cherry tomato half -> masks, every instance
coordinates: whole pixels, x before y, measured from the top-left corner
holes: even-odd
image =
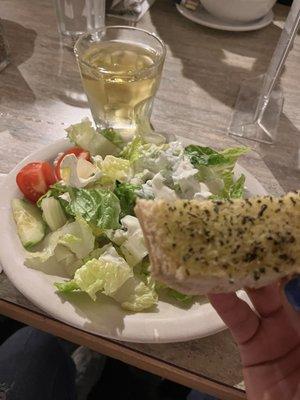
[[[30,201],[34,203],[43,195],[47,192],[50,186],[54,184],[57,180],[55,174],[54,168],[50,163],[46,162],[34,162],[28,164],[20,170],[16,177],[16,181],[19,188],[26,198]]]

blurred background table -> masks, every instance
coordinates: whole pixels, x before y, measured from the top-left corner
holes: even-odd
[[[168,50],[162,81],[155,103],[152,121],[157,130],[184,136],[218,148],[236,144],[236,140],[226,135],[241,80],[264,73],[281,32],[289,8],[281,5],[275,6],[275,19],[273,23],[260,31],[244,33],[215,31],[195,24],[183,18],[169,0],[158,0],[137,26],[156,32],[166,43]],[[52,0],[1,0],[0,10],[11,51],[12,62],[0,75],[0,173],[7,173],[26,155],[48,143],[64,136],[64,128],[90,114],[81,85],[79,75],[72,52],[63,46],[59,39]],[[85,333],[49,318],[24,298],[11,284],[2,273],[0,279],[0,313],[40,328],[131,364],[178,382],[216,395],[221,399],[245,399],[243,388],[240,362],[236,347],[227,330],[210,337],[184,343],[155,345],[118,343]],[[272,195],[299,188],[300,146],[300,115],[299,111],[300,87],[298,72],[300,60],[300,42],[298,36],[288,60],[281,81],[285,96],[284,110],[280,121],[278,142],[272,146],[249,143],[254,149],[241,163],[259,179]],[[107,20],[112,24],[120,24],[120,20]]]

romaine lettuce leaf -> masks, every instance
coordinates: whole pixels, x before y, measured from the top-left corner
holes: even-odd
[[[94,129],[90,120],[87,118],[80,123],[72,125],[66,129],[66,131],[71,142],[72,142],[79,146],[85,150],[89,151],[91,155],[99,155],[104,156],[108,154],[116,155],[119,151],[118,147],[109,140]]]
[[[119,200],[113,192],[103,189],[73,189],[71,193],[71,201],[68,207],[69,212],[74,215],[81,215],[83,219],[94,227],[100,230],[113,229],[117,229],[119,225],[120,205]]]
[[[190,305],[193,301],[195,298],[195,296],[189,295],[184,294],[177,291],[171,288],[167,288],[167,295],[171,298],[176,300],[184,305]]]
[[[234,174],[231,172],[224,172],[222,176],[224,184],[224,186],[221,192],[217,195],[212,196],[211,198],[214,199],[225,199],[242,198],[244,197],[245,187],[245,176],[242,174],[235,182],[234,178]]]
[[[121,307],[127,310],[135,312],[139,312],[145,309],[147,309],[157,304],[158,298],[153,282],[152,283],[149,279],[149,283],[147,284],[135,277],[131,277],[121,286],[119,290],[115,292],[112,296],[115,300],[121,304]]]
[[[157,145],[153,143],[144,143],[140,137],[136,137],[133,141],[128,144],[121,153],[120,156],[129,160],[133,168],[135,173],[143,172],[146,169],[152,172],[157,173],[170,164],[170,160],[168,158],[168,154],[166,151],[170,146],[169,144],[165,144]]]
[[[179,292],[176,290],[169,287],[165,284],[161,282],[157,281],[155,281],[155,286],[156,290],[160,293],[163,293],[168,297],[175,300],[185,306],[187,306],[191,304],[195,298],[195,296],[191,295],[187,295]]]
[[[56,283],[55,284],[55,285],[58,290],[58,292],[62,293],[66,293],[66,294],[70,293],[74,291],[79,291],[81,290],[77,283],[73,280],[72,280],[64,282]]]
[[[75,272],[74,279],[64,282],[56,283],[55,285],[59,292],[65,294],[76,291],[81,291],[85,292],[95,301],[97,297],[97,293],[102,293],[112,298],[116,301],[121,304],[121,307],[127,310],[138,312],[151,307],[157,303],[158,299],[153,282],[149,279],[145,282],[133,276],[132,270],[128,265],[123,258],[119,256],[113,246],[109,246],[98,259],[93,259],[89,261]]]
[[[101,164],[100,168],[105,177],[107,177],[113,181],[116,181],[123,182],[129,179],[131,175],[130,166],[130,162],[127,160],[109,155],[105,157],[105,158]]]
[[[247,153],[250,149],[247,147],[228,148],[219,152],[208,147],[204,147],[195,145],[190,145],[185,148],[185,153],[189,158],[193,166],[199,170],[197,177],[201,182],[205,182],[209,189],[213,194],[212,198],[226,198],[226,199],[243,196],[245,179],[242,175],[235,183],[233,169],[238,158],[242,155]]]
[[[134,163],[140,156],[140,149],[141,151],[143,145],[143,141],[141,137],[140,136],[136,136],[131,142],[126,145],[120,154],[121,157],[128,160],[132,163]]]
[[[155,133],[150,133],[149,135],[143,136],[144,135],[139,136],[135,136],[132,141],[129,142],[123,149],[120,154],[120,156],[129,160],[132,164],[141,157],[141,152],[150,148],[154,149],[159,148],[166,143],[166,137],[162,135]]]
[[[208,147],[204,147],[196,145],[190,145],[185,148],[185,151],[194,167],[198,168],[202,166],[211,167],[217,171],[232,170],[237,160],[240,156],[249,152],[249,147],[243,147],[229,148],[219,152]]]
[[[136,185],[128,183],[123,183],[117,182],[116,187],[114,191],[115,194],[118,198],[120,202],[121,212],[120,217],[122,218],[126,216],[127,215],[134,215],[134,209],[137,197],[137,195],[136,191],[140,190],[141,189],[141,185]]]
[[[107,128],[109,129],[104,129],[99,132],[102,134],[102,135],[116,146],[121,149],[123,148],[125,143],[121,135],[117,132],[111,128]]]
[[[74,278],[70,281],[56,284],[56,286],[60,292],[67,292],[79,289],[85,292],[95,301],[97,292],[100,292],[106,295],[111,296],[130,278],[133,276],[132,270],[121,256],[120,257],[112,245],[111,245],[105,249],[98,259],[92,259],[90,260],[75,272]]]

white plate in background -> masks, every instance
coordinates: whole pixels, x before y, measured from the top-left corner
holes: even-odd
[[[238,23],[224,21],[212,15],[206,11],[200,3],[195,11],[187,9],[184,5],[176,4],[177,10],[185,17],[194,22],[207,27],[216,29],[220,30],[231,31],[249,31],[258,30],[263,28],[270,24],[273,20],[274,16],[273,11],[270,11],[267,15],[262,18],[255,21],[245,23],[237,22]]]

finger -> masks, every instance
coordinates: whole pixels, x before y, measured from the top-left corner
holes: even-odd
[[[245,289],[252,303],[256,310],[261,316],[266,318],[270,316],[275,314],[276,312],[282,308],[282,300],[280,294],[280,281],[272,284],[258,289]]]
[[[238,344],[243,344],[252,338],[258,330],[260,323],[258,316],[253,312],[247,303],[242,300],[234,293],[227,293],[225,294],[212,294],[208,295],[209,300],[219,315],[230,330],[234,338]]]

